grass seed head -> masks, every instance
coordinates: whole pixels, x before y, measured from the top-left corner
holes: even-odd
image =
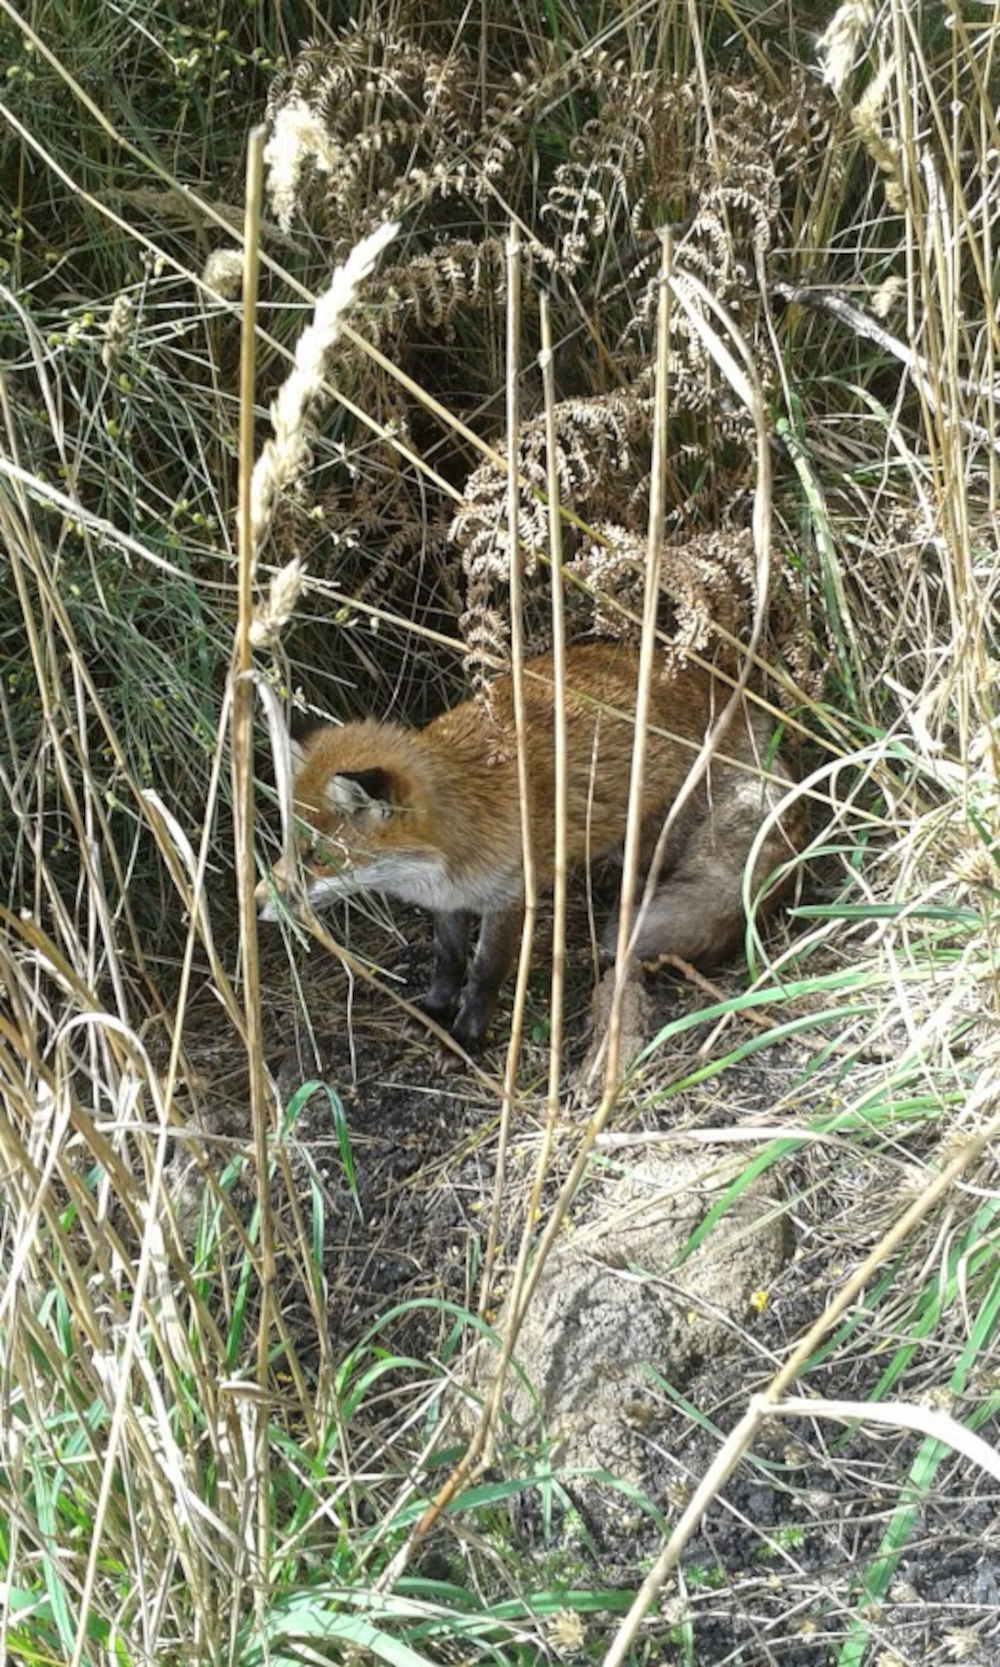
[[[846,0],[835,13],[829,24],[817,41],[817,52],[824,80],[831,88],[835,95],[839,96],[847,78],[855,66],[861,37],[873,21],[875,8],[871,0]]]
[[[299,185],[304,170],[309,162],[318,172],[330,173],[336,160],[337,148],[319,116],[305,101],[296,98],[281,107],[274,118],[272,133],[264,151],[264,163],[267,174],[267,192],[274,215],[284,231],[290,229],[298,201]]]
[[[296,557],[273,576],[266,601],[259,606],[251,623],[249,633],[251,645],[256,648],[272,647],[294,612],[305,579],[305,567],[300,558]]]
[[[221,248],[213,251],[207,258],[203,267],[201,281],[207,287],[228,298],[237,296],[242,288],[243,265],[243,257],[240,250],[232,248]]]
[[[301,334],[295,348],[293,367],[272,404],[271,415],[274,437],[266,442],[254,468],[251,483],[251,531],[254,549],[258,551],[269,529],[277,495],[291,486],[308,467],[311,456],[308,434],[309,419],[322,394],[328,356],[340,335],[344,317],[354,300],[359,287],[399,228],[395,223],[387,222],[357,244],[334,274],[330,284],[316,303],[313,320]]]
[[[105,330],[105,340],[101,356],[104,367],[108,370],[112,370],[132,339],[135,316],[134,304],[130,295],[123,290],[115,298],[110,310]]]

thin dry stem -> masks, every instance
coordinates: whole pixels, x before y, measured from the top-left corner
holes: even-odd
[[[517,226],[511,223],[507,250],[508,270],[506,328],[506,394],[509,568],[510,574],[511,672],[515,723],[525,906],[513,1001],[510,1038],[506,1050],[495,1181],[479,1301],[479,1316],[487,1314],[491,1299],[491,1285],[499,1235],[512,1112],[537,912],[537,887],[529,811],[524,683],[523,575],[520,542],[520,495],[517,470],[520,425],[519,394],[521,323],[521,241]]]
[[[522,1298],[542,1194],[560,1110],[560,1081],[562,1058],[567,862],[567,758],[564,606],[561,582],[562,555],[558,476],[556,472],[555,399],[552,340],[547,298],[541,297],[542,346],[540,356],[549,439],[549,525],[552,578],[555,817],[554,918],[551,985],[551,1023],[547,1111],[508,1302],[507,1317],[496,1373],[476,1437],[485,1464],[490,1460],[508,1370],[526,1307]],[[527,783],[522,796],[522,812],[527,814]]]
[[[604,1097],[612,1095],[620,1075],[621,1021],[632,945],[638,923],[632,920],[642,833],[641,808],[651,687],[657,650],[656,633],[666,500],[667,427],[670,354],[670,287],[673,265],[673,235],[668,227],[662,236],[652,459],[643,618],[637,688],[636,711],[626,837],[623,864],[615,964],[615,983],[609,1019],[604,1076]]]
[[[740,671],[724,706],[690,768],[687,779],[672,804],[652,855],[643,898],[634,925],[637,933],[653,896],[671,831],[708,770],[744,698],[765,627],[769,595],[771,558],[772,479],[766,408],[750,350],[735,325],[701,283],[689,273],[678,281],[671,273],[671,287],[712,356],[753,417],[756,439],[756,482],[754,495],[753,530],[757,572],[753,623],[745,649],[741,648]],[[726,345],[692,301],[691,291],[723,324],[743,357],[745,370],[738,365]]]
[[[253,732],[254,690],[251,678],[255,537],[261,530],[253,518],[253,457],[256,315],[259,269],[259,224],[262,199],[265,130],[259,127],[250,134],[247,157],[240,385],[238,532],[238,615],[232,667],[232,760],[235,849],[250,1095],[260,1229],[260,1264],[261,1301],[257,1338],[256,1381],[262,1396],[268,1388],[271,1338],[274,1327],[276,1265],[270,1193],[269,1140],[277,1109],[265,1079],[260,1007],[260,981],[253,844],[254,810]],[[266,1403],[254,1404],[253,1460],[256,1473],[257,1545],[258,1567],[266,1569],[270,1536],[270,1452]],[[257,1592],[258,1617],[262,1622],[267,1593],[262,1585]]]
[[[771,1401],[754,1396],[751,1403],[752,1408],[764,1399],[763,1410],[766,1416],[780,1416],[835,1419],[859,1424],[874,1423],[920,1433],[944,1445],[949,1445],[1000,1482],[1000,1454],[984,1440],[946,1413],[931,1408],[900,1401],[851,1401],[812,1396],[807,1400],[785,1400]]]
[[[552,625],[555,813],[554,879],[554,918],[551,973],[549,1071],[547,1115],[535,1186],[529,1206],[529,1233],[540,1194],[558,1114],[562,1063],[567,895],[567,821],[568,781],[566,697],[566,639],[562,531],[557,455],[555,378],[549,297],[543,293],[540,298],[541,342],[540,362],[542,371],[547,440],[549,544]]]
[[[534,1291],[582,1176],[597,1136],[601,1133],[617,1100],[619,1084],[616,1058],[614,1072],[606,1070],[602,1100],[586,1126],[568,1176],[560,1190],[530,1266],[519,1266],[511,1301],[503,1348],[503,1361],[509,1361]],[[639,790],[629,804],[629,832],[638,816],[637,808],[641,801],[641,776],[644,736],[642,729],[642,692],[652,674],[652,659],[655,642],[655,606],[644,619],[645,685],[643,681],[644,656],[640,656],[639,687],[637,694],[636,733],[632,785],[635,794],[636,754],[639,760]],[[665,374],[667,358],[666,337],[670,315],[661,311],[662,335],[658,338],[657,375]],[[498,1415],[503,1374],[498,1375],[486,1416],[495,1420]],[[609,1031],[615,1027],[614,1002],[620,1009],[624,988],[624,980],[620,992],[616,987]],[[666,270],[670,252],[669,238],[664,238],[663,258]],[[657,536],[651,524],[651,540],[655,543]],[[661,409],[666,420],[665,392]],[[656,580],[655,570],[650,577],[651,589]],[[632,863],[637,864],[637,849]]]

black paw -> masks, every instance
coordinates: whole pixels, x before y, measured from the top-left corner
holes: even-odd
[[[453,996],[442,997],[432,989],[412,999],[412,1005],[428,1017],[445,1028],[449,1028],[459,1009],[459,998],[457,993]]]
[[[482,1050],[495,1007],[495,1000],[487,1000],[483,996],[466,993],[450,1028],[455,1039],[470,1055]]]

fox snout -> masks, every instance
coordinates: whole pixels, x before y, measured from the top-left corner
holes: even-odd
[[[341,853],[339,862],[332,861],[333,845],[325,844],[323,848],[324,861],[321,866],[312,854],[301,854],[301,863],[294,858],[282,857],[254,889],[258,918],[262,921],[277,921],[283,910],[294,915],[301,914],[306,903],[315,908],[332,900],[350,896],[374,882],[368,872],[362,872]]]

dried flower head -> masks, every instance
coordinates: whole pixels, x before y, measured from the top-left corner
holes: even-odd
[[[273,647],[293,613],[302,590],[305,577],[305,567],[300,558],[295,557],[275,574],[271,582],[266,600],[258,606],[250,626],[249,637],[252,648]]]
[[[875,317],[881,320],[887,319],[906,294],[906,280],[899,274],[890,274],[877,288],[871,298],[870,305]]]
[[[552,1613],[547,1619],[545,1629],[548,1642],[558,1660],[567,1659],[581,1652],[585,1647],[587,1636],[583,1620],[578,1612],[567,1608],[563,1608]]]
[[[979,1652],[982,1641],[975,1627],[956,1627],[946,1631],[943,1636],[943,1643],[948,1659],[958,1662],[970,1660]]]
[[[201,281],[207,287],[228,298],[237,296],[241,291],[243,272],[243,257],[240,250],[232,248],[221,248],[213,251],[207,258],[202,271]]]
[[[956,882],[972,891],[984,889],[1000,890],[1000,852],[996,848],[977,843],[968,845],[957,854],[952,864],[952,876]]]
[[[113,369],[119,358],[130,342],[134,325],[135,309],[131,296],[123,290],[116,296],[111,308],[105,329],[105,340],[101,356],[104,367],[109,370]]]

